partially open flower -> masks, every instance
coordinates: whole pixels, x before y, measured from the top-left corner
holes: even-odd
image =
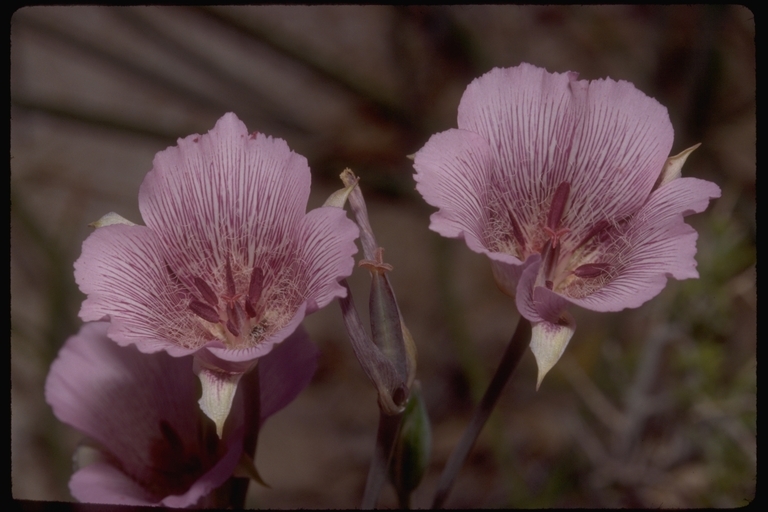
[[[715,184],[698,179],[677,177],[690,150],[668,159],[674,134],[665,108],[627,82],[610,80],[578,81],[576,73],[553,74],[527,63],[513,68],[493,70],[472,82],[462,97],[458,114],[458,128],[434,135],[415,156],[417,188],[426,201],[440,210],[431,216],[431,229],[445,236],[463,238],[471,249],[491,258],[495,278],[502,290],[515,297],[519,312],[533,323],[532,348],[539,367],[539,382],[560,357],[576,326],[566,309],[570,302],[595,311],[615,311],[640,305],[661,292],[668,277],[683,279],[697,277],[695,256],[697,232],[683,222],[684,215],[703,211],[720,190]]]
[[[142,354],[134,347],[120,347],[106,337],[108,323],[98,322],[84,325],[78,334],[68,339],[51,368],[45,387],[46,399],[59,419],[84,433],[98,445],[100,460],[77,470],[70,481],[70,491],[81,502],[124,504],[158,504],[175,507],[191,506],[218,487],[232,475],[243,452],[244,430],[259,427],[248,424],[243,392],[237,394],[231,416],[220,442],[214,431],[214,425],[195,406],[200,387],[192,371],[193,357],[174,358],[164,353]],[[301,328],[262,360],[259,368],[260,422],[290,403],[309,382],[316,368],[317,350]]]
[[[351,274],[358,229],[340,208],[322,207],[306,213],[311,177],[306,159],[290,150],[284,141],[256,133],[249,134],[244,124],[232,113],[224,115],[209,133],[179,139],[178,144],[159,153],[139,192],[139,206],[146,226],[135,225],[115,215],[96,224],[98,228],[84,243],[82,256],[75,264],[75,278],[86,297],[79,315],[86,321],[110,319],[108,336],[121,345],[135,344],[144,353],[164,350],[175,357],[197,353],[195,369],[204,385],[201,406],[222,430],[240,376],[295,330],[305,316],[346,293],[337,281]]]

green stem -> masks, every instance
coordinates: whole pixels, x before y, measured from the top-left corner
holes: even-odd
[[[507,382],[513,373],[530,341],[531,333],[531,323],[522,316],[499,365],[476,411],[458,444],[454,449],[444,469],[439,481],[432,508],[437,509],[442,507],[460,470],[496,404]]]
[[[380,418],[377,435],[376,447],[375,452],[370,465],[363,497],[361,505],[361,510],[371,510],[375,508],[380,493],[386,478],[394,446],[399,432],[402,413],[389,416],[380,411]]]

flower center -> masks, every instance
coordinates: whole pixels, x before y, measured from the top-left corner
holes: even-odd
[[[225,269],[225,292],[217,295],[208,283],[200,277],[194,277],[193,282],[199,294],[199,299],[193,298],[190,302],[188,307],[196,316],[220,328],[214,330],[229,346],[242,346],[243,342],[256,341],[268,330],[264,319],[258,320],[263,314],[264,305],[260,304],[264,289],[264,273],[257,265],[252,269],[247,290],[238,292],[231,265],[228,258]]]

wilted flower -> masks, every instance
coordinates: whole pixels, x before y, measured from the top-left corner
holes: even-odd
[[[306,159],[290,150],[284,141],[256,133],[249,134],[244,124],[232,113],[224,115],[209,133],[179,139],[178,145],[159,152],[139,191],[139,207],[146,226],[138,226],[112,213],[95,224],[100,227],[84,242],[82,255],[75,265],[75,278],[86,297],[79,315],[86,321],[110,319],[108,336],[121,345],[135,344],[144,353],[164,350],[175,357],[196,353],[195,369],[203,385],[202,410],[222,429],[240,376],[296,329],[303,317],[346,293],[337,281],[351,274],[358,229],[340,208],[322,207],[306,213],[311,177]]]
[[[236,394],[230,419],[220,442],[210,421],[195,406],[200,387],[192,371],[193,356],[174,358],[165,353],[143,354],[134,347],[121,347],[107,338],[107,322],[84,324],[79,334],[68,339],[51,367],[45,389],[46,399],[59,419],[87,435],[97,446],[99,460],[76,470],[70,481],[70,492],[81,502],[124,504],[158,504],[174,507],[186,507],[194,504],[217,488],[232,475],[243,453],[244,432],[259,428],[249,423],[243,389]],[[260,389],[260,422],[290,403],[309,382],[315,370],[318,351],[300,328],[260,361],[258,380],[248,379],[242,384]]]
[[[525,63],[514,68],[493,70],[468,85],[458,110],[458,128],[434,135],[415,157],[417,187],[427,202],[440,209],[431,216],[431,229],[445,236],[463,238],[471,249],[490,257],[495,277],[502,290],[515,297],[519,312],[534,324],[531,347],[539,367],[539,382],[560,357],[576,326],[566,309],[569,302],[596,311],[615,311],[640,305],[661,292],[668,277],[683,279],[697,277],[695,256],[697,232],[682,221],[685,215],[703,211],[720,190],[714,183],[692,178],[677,178],[690,150],[668,159],[674,136],[666,109],[627,82],[610,80],[578,81],[576,73],[553,74]]]

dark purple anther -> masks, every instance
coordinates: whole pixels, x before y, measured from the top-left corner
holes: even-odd
[[[199,277],[194,277],[194,283],[201,295],[204,301],[212,306],[216,306],[218,302],[218,299],[215,293],[207,283]]]
[[[261,297],[263,286],[263,281],[264,275],[262,270],[258,267],[254,267],[251,276],[249,284],[248,295],[248,299],[254,307],[257,304]]]
[[[561,219],[568,199],[570,188],[570,184],[567,182],[563,182],[558,187],[553,197],[547,221],[547,227],[553,231],[556,231]]]
[[[512,229],[512,233],[516,240],[521,250],[524,250],[525,244],[524,238],[521,230],[518,224],[511,211],[507,210],[507,217]]]
[[[225,272],[225,276],[227,289],[227,293],[229,298],[234,298],[236,295],[236,289],[229,259],[227,259],[226,267]]]
[[[591,263],[582,265],[573,270],[573,274],[581,278],[594,278],[599,277],[607,273],[611,270],[611,265],[607,263]]]
[[[220,319],[217,311],[207,304],[196,300],[192,300],[189,305],[189,309],[195,314],[201,318],[209,322],[214,323],[219,323]]]
[[[238,327],[235,326],[231,319],[228,319],[227,322],[226,326],[230,333],[235,336],[239,337],[241,333]]]
[[[603,219],[596,224],[588,233],[577,247],[580,247],[584,245],[601,232],[608,228],[610,225],[609,220]]]
[[[249,319],[254,318],[257,314],[255,307],[252,303],[249,297],[246,297],[245,304],[245,311]]]
[[[239,336],[241,332],[241,328],[246,319],[246,314],[239,302],[235,302],[234,305],[228,305],[227,310],[228,318],[227,327],[234,336]]]

